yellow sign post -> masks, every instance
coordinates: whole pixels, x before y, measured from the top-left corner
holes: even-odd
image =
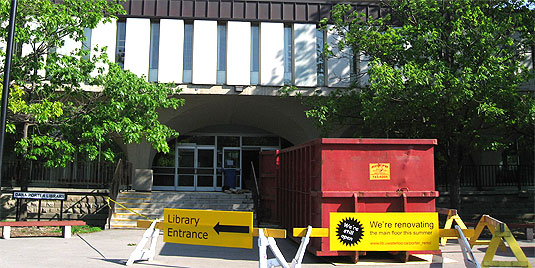
[[[330,213],[330,229],[329,227],[330,251],[409,251],[438,250],[439,244],[438,213],[406,213]]]
[[[253,224],[253,212],[219,211],[180,209],[172,209],[164,208],[164,225],[163,223],[164,242],[212,246],[247,248],[252,248]]]

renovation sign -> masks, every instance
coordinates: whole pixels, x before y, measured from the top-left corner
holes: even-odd
[[[253,212],[220,211],[206,210],[176,209],[164,208],[164,242],[212,246],[247,248],[252,248]]]
[[[439,242],[438,213],[330,213],[330,226],[329,228],[330,250],[335,251],[409,251],[432,250],[438,250]]]

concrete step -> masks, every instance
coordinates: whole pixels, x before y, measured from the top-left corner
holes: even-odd
[[[242,205],[253,205],[253,202],[246,200],[228,200],[220,201],[216,200],[214,201],[201,201],[193,202],[195,201],[181,202],[130,202],[120,203],[122,206],[117,206],[117,207],[138,208],[150,208],[169,207],[169,206],[173,207],[178,204],[182,206],[182,207],[193,206],[200,204],[212,205],[218,207],[226,206],[228,207],[232,207],[237,205],[241,206]]]
[[[135,221],[140,220],[149,220],[146,218],[153,219],[162,219],[163,217],[163,215],[155,214],[141,214],[144,216],[140,216],[136,214],[124,213],[114,213],[112,217],[112,221],[117,220],[123,221],[126,220],[131,220]]]
[[[116,201],[127,208],[119,206],[115,206],[115,212],[112,216],[111,223],[111,228],[136,228],[137,220],[145,220],[146,218],[131,212],[133,211],[152,219],[163,219],[164,208],[187,209],[213,210],[226,211],[254,211],[254,205],[251,193],[229,194],[218,192],[159,192],[155,191],[150,193],[136,192],[121,192]]]
[[[209,210],[232,211],[252,211],[255,205],[251,204],[239,204],[225,205],[203,204],[193,204],[189,205],[179,204],[168,204],[166,205],[153,205],[145,207],[129,207],[125,208],[119,207],[115,208],[115,212],[127,213],[131,213],[130,210],[143,214],[144,213],[148,213],[157,214],[155,213],[163,214],[164,208],[183,209],[196,209]]]

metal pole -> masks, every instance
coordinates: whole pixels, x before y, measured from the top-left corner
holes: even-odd
[[[13,44],[15,25],[15,17],[17,5],[17,0],[12,0],[11,3],[9,26],[8,38],[6,54],[6,59],[4,69],[4,77],[2,95],[2,108],[0,122],[0,197],[2,193],[1,185],[2,177],[2,170],[3,150],[4,144],[6,123],[7,111],[7,106],[9,89],[10,79],[11,65],[13,50]],[[1,219],[1,213],[0,216]]]

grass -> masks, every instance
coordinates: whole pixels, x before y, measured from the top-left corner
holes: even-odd
[[[90,233],[102,231],[102,228],[98,227],[94,227],[87,225],[83,225],[85,226],[72,226],[71,230],[71,234],[86,233]],[[53,231],[58,233],[62,231],[62,229],[58,227],[58,229]]]

